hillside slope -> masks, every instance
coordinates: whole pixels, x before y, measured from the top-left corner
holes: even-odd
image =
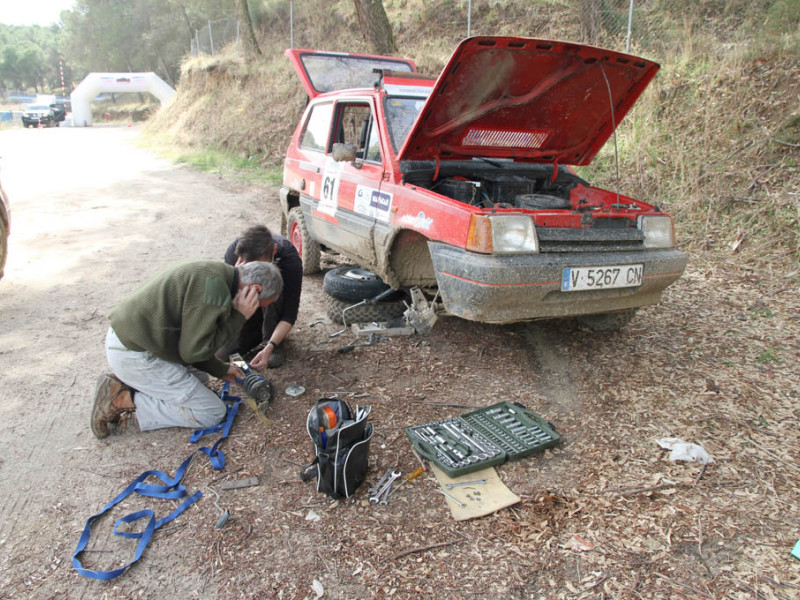
[[[630,51],[661,63],[663,69],[618,131],[616,151],[611,141],[592,166],[581,173],[598,183],[658,204],[675,214],[680,241],[690,250],[736,254],[738,260],[775,269],[778,275],[796,272],[800,249],[800,6],[784,0],[733,1],[722,3],[706,0],[689,9],[675,2],[650,3],[636,13]],[[288,47],[287,14],[283,7],[267,1],[259,35],[264,57],[247,63],[232,47],[219,55],[186,60],[176,102],[152,118],[147,131],[195,151],[215,147],[277,171],[306,98],[283,50]],[[585,3],[521,2],[510,1],[472,2],[471,35],[509,34],[592,42],[624,51],[627,16],[620,12],[589,19]],[[386,0],[387,13],[393,25],[399,54],[414,59],[423,73],[437,74],[460,39],[466,35],[465,3]],[[350,1],[326,2],[308,1],[294,15],[295,46],[345,51],[366,51]],[[619,156],[619,183],[616,179],[615,154]]]

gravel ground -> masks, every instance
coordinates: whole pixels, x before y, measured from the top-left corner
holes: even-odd
[[[660,306],[643,309],[623,332],[596,335],[569,320],[493,327],[444,316],[427,337],[391,338],[343,354],[336,351],[354,336],[328,337],[339,328],[325,317],[321,273],[305,278],[300,320],[290,336],[288,363],[267,374],[278,392],[263,416],[244,405],[223,448],[228,464],[215,472],[205,457],[195,459],[184,481],[189,491],[202,490],[205,497],[174,521],[159,529],[138,564],[106,584],[76,574],[70,560],[85,522],[146,469],[173,472],[192,451],[188,431],[129,432],[98,442],[87,427],[94,381],[105,368],[103,345],[107,313],[123,295],[160,266],[187,257],[220,258],[230,240],[250,222],[279,223],[276,191],[237,184],[223,176],[176,167],[133,145],[137,128],[0,130],[0,171],[13,208],[11,251],[5,278],[0,283],[1,473],[0,598],[318,598],[588,599],[593,598],[797,598],[800,592],[797,563],[789,554],[797,539],[799,453],[798,278],[738,264],[735,256],[693,254],[686,275],[668,292]],[[386,507],[369,504],[365,490],[390,467],[407,474],[419,467],[403,429],[500,401],[518,402],[552,422],[563,438],[557,448],[496,468],[503,482],[522,499],[514,506],[473,521],[455,522],[430,470],[402,488]],[[367,483],[352,499],[333,501],[299,480],[299,470],[314,454],[303,423],[315,399],[335,395],[372,408],[374,429]],[[143,507],[167,515],[175,502],[134,497],[95,524],[84,567],[117,569],[132,559],[134,542],[112,535],[113,520]],[[708,466],[672,462],[655,441],[669,435],[702,445],[716,461]],[[221,490],[223,482],[257,476],[259,485],[233,491]],[[307,390],[295,399],[283,393],[295,381]],[[214,529],[222,509],[231,514],[224,528]],[[335,256],[324,255],[324,269],[342,264]],[[45,177],[34,164],[55,164]]]

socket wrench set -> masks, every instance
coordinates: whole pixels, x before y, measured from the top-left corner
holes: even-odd
[[[524,457],[557,445],[560,439],[553,427],[540,416],[515,403],[503,402],[456,417],[432,422],[425,425],[406,427],[406,435],[416,450],[424,457],[432,461],[450,477],[455,477]]]

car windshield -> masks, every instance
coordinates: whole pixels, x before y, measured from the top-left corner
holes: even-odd
[[[302,64],[314,89],[321,93],[344,89],[353,88],[373,87],[377,78],[375,69],[412,72],[412,67],[404,61],[398,61],[373,57],[359,57],[347,55],[319,54],[301,54]]]
[[[47,111],[49,110],[49,106],[41,105],[32,105],[28,107],[28,110],[33,111]]]
[[[387,124],[394,152],[398,153],[420,111],[426,102],[426,98],[414,97],[415,98],[401,97],[386,97],[384,101],[384,111],[386,116]]]

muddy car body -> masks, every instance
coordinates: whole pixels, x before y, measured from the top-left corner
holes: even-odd
[[[515,37],[482,37],[463,40],[436,81],[418,76],[413,62],[401,59],[295,49],[286,50],[311,98],[287,151],[281,197],[285,229],[301,253],[306,273],[319,269],[319,248],[333,249],[377,274],[394,288],[417,286],[432,293],[439,292],[446,311],[466,319],[498,323],[571,316],[618,315],[625,322],[639,306],[658,303],[664,289],[682,275],[688,258],[676,248],[672,218],[652,204],[593,186],[576,175],[571,166],[588,165],[658,71],[658,65],[648,60],[583,45]]]

